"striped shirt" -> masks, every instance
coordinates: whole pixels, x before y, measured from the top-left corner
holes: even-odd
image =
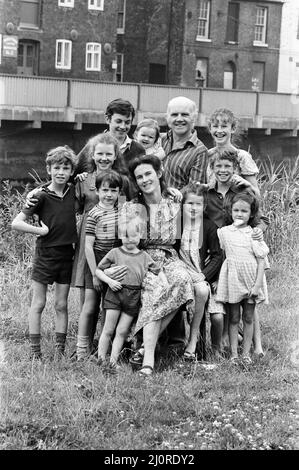
[[[107,252],[111,249],[120,245],[118,238],[117,232],[118,210],[116,206],[110,209],[104,208],[99,202],[96,206],[91,209],[87,217],[85,233],[86,231],[86,235],[95,237],[94,250],[103,252]]]
[[[181,189],[189,183],[194,183],[198,182],[202,183],[206,183],[207,159],[207,149],[203,143],[198,139],[196,131],[192,133],[190,138],[186,142],[182,143],[173,144],[172,130],[162,136],[162,146],[165,152],[166,156],[163,161],[165,182],[167,186]]]

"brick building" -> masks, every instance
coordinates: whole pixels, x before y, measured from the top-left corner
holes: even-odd
[[[123,81],[131,81],[168,84],[186,86],[202,86],[220,88],[252,89],[270,91],[277,91],[281,17],[284,0],[166,0],[162,2],[154,0],[121,0],[125,7],[125,29],[118,35],[117,49],[123,72]]]
[[[114,80],[116,76],[116,60],[115,49],[117,25],[117,0],[9,0],[0,0],[0,73],[4,73],[98,80]]]

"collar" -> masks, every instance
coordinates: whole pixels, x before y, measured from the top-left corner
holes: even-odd
[[[218,192],[218,187],[217,180],[214,178],[212,178],[210,182],[208,184],[208,191],[215,190],[213,191]],[[239,192],[239,191],[236,185],[232,184],[229,187],[227,192],[231,191],[235,193]]]
[[[127,134],[125,141],[124,142],[124,143],[119,146],[119,147],[122,152],[128,148],[130,148],[132,140]]]
[[[179,143],[177,148],[184,148],[189,141],[195,148],[198,144],[198,139],[197,134],[195,130],[193,130],[190,137],[186,140],[183,142],[181,142]],[[171,129],[167,134],[167,138],[170,140],[171,144],[171,149],[173,146],[173,132]]]
[[[52,196],[57,196],[55,197],[61,198],[60,197],[56,192],[49,189],[51,182],[47,183],[46,184],[46,185],[41,187],[42,191],[43,191],[51,195]],[[63,198],[66,195],[72,185],[72,183],[67,183],[64,188],[63,193]]]

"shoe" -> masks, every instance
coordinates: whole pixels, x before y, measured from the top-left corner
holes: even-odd
[[[233,365],[238,365],[239,361],[238,358],[234,357],[233,357],[229,359],[229,362]]]
[[[139,376],[142,377],[148,377],[152,376],[154,370],[153,367],[148,365],[144,365],[140,370],[139,372]]]
[[[251,365],[252,363],[252,359],[248,356],[244,356],[243,358],[242,356],[242,360],[243,364],[247,365]]]
[[[196,362],[197,358],[197,357],[196,353],[190,353],[192,352],[185,351],[183,354],[183,359],[188,362]]]
[[[140,348],[134,353],[133,353],[129,360],[130,364],[131,364],[134,366],[141,366],[143,362],[144,352],[144,348]]]

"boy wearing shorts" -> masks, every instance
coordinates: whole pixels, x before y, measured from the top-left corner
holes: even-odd
[[[41,316],[46,304],[47,285],[55,283],[56,338],[55,350],[58,358],[64,354],[68,322],[67,302],[70,286],[73,256],[73,244],[77,242],[77,236],[75,210],[75,188],[69,181],[75,170],[76,154],[67,146],[60,146],[49,151],[46,157],[46,169],[51,178],[51,183],[35,194],[36,202],[30,207],[25,207],[15,218],[12,223],[12,229],[37,235],[35,254],[33,260],[32,279],[33,295],[29,313],[29,335],[31,354],[31,359],[41,359]],[[36,213],[39,219],[39,226],[31,225],[27,220]]]

